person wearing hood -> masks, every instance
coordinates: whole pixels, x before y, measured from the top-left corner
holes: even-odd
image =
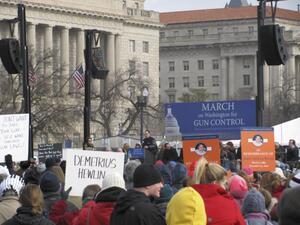
[[[160,191],[163,186],[162,181],[160,174],[156,168],[153,165],[143,164],[136,168],[134,173],[133,180],[134,188],[127,191],[120,195],[120,196],[111,215],[110,221],[110,225],[166,225],[165,219],[158,207],[153,204],[150,199],[151,197],[158,198],[160,197]]]
[[[21,205],[22,206],[17,209],[17,214],[15,215],[10,219],[4,223],[2,224],[5,225],[53,225],[55,224],[51,221],[47,219],[42,215],[43,211],[43,195],[38,185],[32,184],[27,184],[22,190],[20,194],[20,198],[19,200]]]
[[[20,207],[19,198],[19,193],[21,189],[24,185],[22,178],[17,175],[10,175],[3,180],[0,185],[0,224],[4,223],[6,221],[16,214],[16,210]],[[8,170],[7,173],[9,173]]]
[[[205,158],[201,158],[197,163],[194,175],[194,180],[196,184],[191,186],[200,194],[203,199],[207,216],[208,225],[245,225],[244,219],[239,208],[231,196],[226,192],[227,181],[226,176],[227,176],[226,172],[223,167],[215,163],[209,163]]]
[[[243,206],[242,207],[242,212],[246,221],[248,225],[272,225],[274,224],[270,221],[270,217],[267,210],[266,210],[264,197],[260,192],[253,188],[252,188],[245,197]]]

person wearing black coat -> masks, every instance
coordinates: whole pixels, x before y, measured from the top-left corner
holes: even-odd
[[[143,140],[142,147],[145,151],[145,162],[149,163],[150,164],[154,164],[156,159],[156,155],[158,151],[158,149],[155,138],[152,137],[150,131],[148,130],[146,130],[144,134],[145,136],[145,138]]]
[[[54,225],[54,223],[43,216],[43,195],[38,185],[32,184],[27,184],[21,192],[19,202],[20,200],[21,205],[22,206],[17,209],[17,213],[13,217],[2,224],[3,225]]]
[[[150,197],[160,197],[160,190],[163,186],[161,182],[161,177],[158,171],[154,167],[153,165],[143,164],[136,168],[134,175],[134,188],[129,190],[121,195],[117,202],[113,211],[111,215],[110,221],[110,225],[166,225],[165,219],[158,207],[151,202]]]

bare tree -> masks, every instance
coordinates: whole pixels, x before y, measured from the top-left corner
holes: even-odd
[[[113,136],[113,129],[115,125],[115,121],[118,120],[119,135],[128,135],[133,129],[137,127],[139,120],[138,120],[141,110],[137,102],[137,97],[143,88],[151,89],[151,82],[148,77],[147,80],[140,76],[137,71],[123,71],[113,75],[114,77],[107,86],[102,94],[92,96],[92,99],[98,104],[92,111],[91,121],[100,125],[103,129],[107,137]],[[161,105],[151,105],[148,101],[147,109],[144,113],[146,118],[151,118],[155,120],[160,119],[161,110]]]
[[[52,88],[52,80],[60,74],[60,69],[54,69],[51,73],[47,74],[44,73],[44,67],[48,65],[49,61],[53,58],[54,52],[45,52],[44,57],[38,57],[31,55],[29,59],[35,58],[36,63],[32,65],[32,60],[29,60],[30,79],[31,105],[33,132],[34,138],[41,136],[61,141],[63,138],[62,134],[63,134],[67,131],[74,131],[74,121],[77,120],[73,117],[82,116],[81,112],[78,109],[78,103],[72,104],[68,104],[67,100],[70,96],[62,94],[62,87],[67,84],[63,84],[57,92],[54,92]],[[12,75],[8,74],[4,71],[1,71],[2,74],[0,80],[1,95],[0,100],[0,113],[5,114],[23,113],[23,105],[21,104],[23,96],[22,93],[22,79],[21,75]]]

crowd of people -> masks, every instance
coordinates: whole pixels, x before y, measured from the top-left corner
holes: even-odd
[[[229,141],[222,149],[222,165],[208,162],[203,156],[187,169],[175,149],[168,143],[164,143],[161,151],[156,145],[155,140],[147,130],[142,147],[151,155],[150,159],[141,160],[128,158],[124,166],[124,174],[113,172],[107,174],[101,183],[86,186],[81,197],[81,205],[74,204],[69,198],[70,187],[65,187],[65,170],[66,162],[53,158],[48,158],[45,163],[36,163],[34,159],[20,163],[17,170],[10,154],[5,156],[5,166],[0,166],[0,224],[9,225],[27,225],[49,225],[53,224],[66,225],[199,225],[300,225],[300,171],[291,168],[297,164],[290,165],[282,160],[278,153],[275,170],[271,172],[258,173],[249,168],[244,168],[238,161],[239,149],[233,150],[233,145]],[[124,144],[123,149],[125,153],[129,146]],[[291,140],[291,146],[296,144]]]

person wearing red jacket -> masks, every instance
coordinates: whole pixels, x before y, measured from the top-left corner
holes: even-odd
[[[201,158],[198,162],[194,174],[195,184],[191,186],[200,194],[204,201],[207,218],[207,225],[246,225],[245,221],[242,215],[240,210],[237,205],[234,201],[232,197],[227,193],[226,189],[227,181],[226,176],[226,172],[223,167],[215,163],[208,163],[205,158]]]

